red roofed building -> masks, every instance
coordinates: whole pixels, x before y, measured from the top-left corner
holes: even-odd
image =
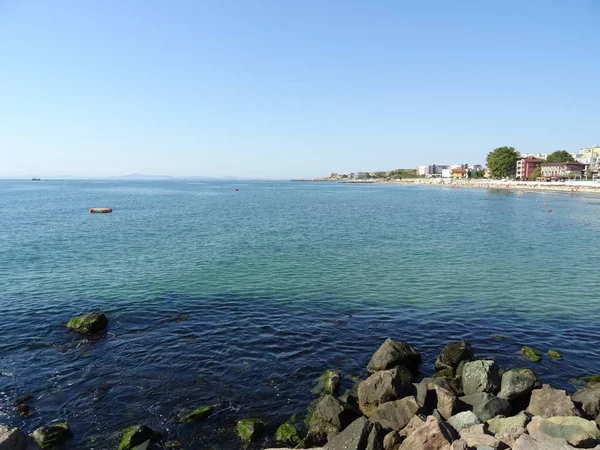
[[[543,161],[531,156],[527,157],[518,159],[516,165],[515,178],[519,180],[527,180],[537,166],[538,167]]]

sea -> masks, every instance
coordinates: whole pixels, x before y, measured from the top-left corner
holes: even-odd
[[[467,338],[478,357],[494,357],[502,368],[531,367],[542,382],[573,392],[584,375],[600,372],[600,196],[576,194],[400,185],[273,181],[0,181],[0,424],[31,430],[55,422],[68,422],[74,435],[64,449],[115,449],[119,430],[139,422],[162,432],[166,441],[178,441],[184,449],[242,449],[234,427],[240,418],[257,417],[268,422],[268,433],[250,448],[272,446],[274,430],[287,420],[302,428],[308,406],[318,397],[313,389],[323,371],[334,368],[342,373],[341,393],[366,376],[366,366],[372,354],[387,337],[412,343],[422,354],[421,377],[433,374],[435,358],[446,343]],[[110,321],[107,333],[87,338],[68,331],[64,324],[72,317],[92,310],[105,312]],[[182,408],[214,405],[212,416],[188,425],[172,421]],[[23,394],[32,394],[30,418],[17,415],[13,401]],[[539,364],[526,360],[519,351],[524,344],[538,349],[545,355]],[[549,348],[562,352],[563,360],[554,361],[544,354]],[[91,207],[113,207],[111,214],[89,214]]]

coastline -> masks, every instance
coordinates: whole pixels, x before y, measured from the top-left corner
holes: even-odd
[[[332,180],[324,179],[302,180],[293,180],[296,181],[308,181],[331,182],[355,184],[388,184],[409,185],[438,186],[454,188],[465,188],[498,189],[524,191],[542,191],[572,193],[587,193],[600,194],[600,183],[591,181],[550,182],[483,180],[457,180],[436,178],[424,179],[414,179],[386,180]]]

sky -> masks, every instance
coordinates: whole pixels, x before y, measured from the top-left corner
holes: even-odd
[[[337,172],[388,170],[426,164],[483,163],[488,152],[499,146],[513,146],[520,152],[574,151],[600,143],[600,0],[409,1],[295,0],[175,0],[0,0],[0,177],[62,176],[99,177],[141,173],[152,175],[269,178],[317,177]]]

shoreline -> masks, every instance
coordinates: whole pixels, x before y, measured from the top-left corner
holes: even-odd
[[[571,193],[585,193],[600,194],[600,183],[588,181],[554,182],[501,181],[493,180],[456,180],[435,178],[437,179],[413,179],[391,180],[330,180],[324,179],[302,180],[292,180],[296,181],[325,182],[356,184],[382,184],[403,185],[436,186],[458,188],[499,189],[508,190],[533,191],[541,191]]]

